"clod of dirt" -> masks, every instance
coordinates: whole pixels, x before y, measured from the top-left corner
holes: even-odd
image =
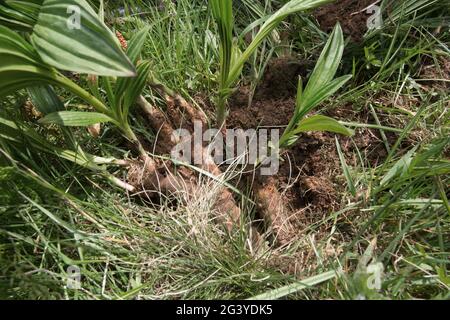
[[[283,56],[271,60],[264,73],[263,79],[255,96],[256,100],[269,99],[274,99],[274,100],[283,98],[292,97],[296,95],[299,76],[305,78],[315,65],[308,61],[303,61],[296,57],[292,56]]]
[[[376,1],[372,0],[340,0],[317,9],[314,13],[314,15],[319,23],[320,27],[325,31],[331,31],[338,21],[341,24],[344,34],[350,36],[353,41],[360,42],[367,31],[367,22],[371,15],[365,10]]]
[[[308,176],[300,178],[300,189],[304,194],[305,198],[309,198],[311,203],[316,207],[323,209],[337,207],[338,203],[337,202],[338,195],[336,193],[336,189],[331,180],[327,177]]]
[[[272,60],[267,67],[262,81],[259,85],[255,93],[251,106],[248,106],[249,88],[244,86],[239,88],[230,99],[229,104],[231,110],[227,121],[228,127],[233,128],[244,128],[242,129],[256,128],[260,126],[281,126],[286,124],[293,114],[299,77],[305,78],[314,66],[307,62],[302,61],[295,57],[289,56],[276,58]]]
[[[227,120],[228,128],[240,128],[244,129],[257,128],[263,126],[273,127],[286,125],[288,119],[292,117],[295,103],[295,98],[286,98],[284,99],[277,99],[257,100],[253,101],[252,105],[249,108],[246,104],[242,105],[233,100],[231,102],[231,111]]]

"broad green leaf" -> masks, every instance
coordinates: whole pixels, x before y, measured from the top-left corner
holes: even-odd
[[[339,24],[337,24],[333,31],[322,52],[301,97],[301,101],[297,101],[297,107],[296,114],[301,118],[309,112],[313,108],[332,94],[332,90],[336,91],[351,77],[345,78],[340,78],[342,81],[329,85],[336,73],[341,61],[344,49],[344,42],[342,30]]]
[[[4,26],[0,26],[0,79],[3,79],[0,83],[0,96],[12,93],[20,89],[46,84],[57,85],[63,87],[89,103],[99,111],[109,115],[110,112],[104,104],[76,84],[60,74],[57,70],[46,65],[42,62],[34,48],[17,33]]]
[[[226,87],[226,85],[231,66],[231,62],[233,53],[233,35],[234,21],[232,5],[232,0],[211,0],[210,3],[213,15],[217,23],[218,27],[219,35],[221,40],[220,49],[220,63],[221,67],[220,74],[220,80],[222,88]]]
[[[296,118],[300,119],[316,107],[329,98],[348,82],[352,77],[351,75],[348,75],[335,79],[319,88],[317,90],[314,95],[310,95],[309,99],[304,92],[301,96],[300,107],[296,109]]]
[[[21,31],[28,32],[31,30],[32,30],[33,26],[17,20],[6,17],[0,15],[0,25],[2,25],[15,30]]]
[[[58,69],[97,75],[108,76],[130,77],[135,76],[135,68],[123,51],[117,38],[99,18],[97,14],[85,0],[45,0],[42,5],[37,22],[31,35],[31,39],[42,60],[46,63]]]
[[[6,1],[5,1],[8,6],[24,14],[25,14],[33,20],[33,24],[36,22],[43,0],[34,0],[20,1],[8,0]]]
[[[3,79],[0,83],[0,96],[8,94],[20,89],[45,83],[58,83],[58,78],[56,71],[49,68],[40,61],[39,57],[32,46],[23,39],[20,35],[4,26],[0,26],[0,79]]]
[[[40,6],[43,0],[14,1],[10,0],[0,1],[0,24],[6,26],[15,30],[28,32],[32,31],[34,25],[37,20],[37,18],[40,8]]]
[[[301,81],[299,81],[297,94],[296,105],[294,115],[290,121],[281,139],[282,145],[286,145],[288,141],[291,143],[295,135],[302,131],[300,124],[305,116],[316,107],[335,93],[347,82],[351,79],[352,75],[347,75],[333,80],[341,61],[344,48],[344,41],[341,27],[338,23],[323,49],[318,61],[305,89],[303,91],[303,86]],[[336,128],[339,129],[338,125]]]
[[[131,78],[128,86],[123,98],[123,116],[128,118],[128,110],[131,106],[137,99],[139,95],[141,95],[144,88],[147,83],[147,80],[150,73],[150,69],[151,65],[149,61],[144,61],[138,65],[137,70],[138,76],[135,78]]]
[[[292,131],[295,135],[303,132],[318,131],[324,131],[342,134],[348,136],[354,135],[354,131],[344,126],[334,119],[326,116],[320,115],[315,115],[300,121],[300,122],[296,130]]]
[[[24,13],[8,7],[0,4],[0,13],[1,15],[9,18],[32,26],[35,21],[33,18]]]
[[[231,63],[231,67],[237,66],[238,70],[237,70],[240,75],[242,71],[242,70],[244,66],[243,64],[239,64],[239,61],[242,54],[242,52],[238,46],[234,43],[233,42],[232,48]]]
[[[131,61],[135,64],[137,64],[143,47],[148,34],[149,28],[147,27],[140,31],[129,41],[127,54]],[[125,91],[130,84],[130,83],[134,81],[130,78],[118,78],[115,89],[115,101],[120,101]]]
[[[137,63],[145,42],[147,38],[149,31],[150,27],[145,27],[133,36],[128,43],[128,47],[127,54],[132,63],[136,64]]]
[[[41,86],[31,87],[27,88],[30,98],[33,104],[44,116],[56,112],[63,111],[65,110],[65,106],[57,95],[52,86],[47,85],[45,86]],[[85,153],[84,152],[76,140],[69,128],[65,127],[61,128],[62,134],[67,145],[70,149],[77,150],[81,154]]]
[[[39,120],[40,123],[45,124],[56,124],[64,126],[79,126],[83,127],[99,123],[111,122],[115,121],[113,119],[101,113],[93,112],[64,111],[52,113]]]
[[[22,38],[19,34],[4,26],[0,26],[0,53],[4,55],[13,56],[19,57],[35,65],[39,65],[38,56],[36,52],[32,46]],[[2,60],[1,62],[1,66],[6,65]]]

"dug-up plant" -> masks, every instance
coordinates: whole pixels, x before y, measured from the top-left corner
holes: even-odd
[[[8,1],[9,8],[0,12],[0,96],[11,94],[22,89],[27,89],[34,104],[45,116],[39,121],[42,126],[55,125],[60,126],[67,148],[58,147],[41,137],[28,124],[1,118],[0,126],[8,139],[14,143],[24,143],[19,137],[27,136],[26,141],[41,151],[57,154],[63,158],[108,177],[112,182],[133,192],[140,191],[149,196],[182,192],[186,197],[198,191],[196,180],[196,171],[202,172],[221,183],[222,170],[215,164],[207,147],[194,148],[203,161],[199,168],[175,167],[174,161],[165,161],[160,157],[151,157],[133,130],[129,120],[129,114],[132,107],[137,105],[147,118],[149,126],[159,135],[152,150],[161,155],[168,155],[179,142],[172,135],[181,123],[200,121],[207,127],[203,114],[194,108],[181,97],[156,81],[152,74],[150,62],[142,60],[140,56],[149,30],[144,28],[133,36],[125,51],[116,37],[104,24],[101,4],[99,14],[84,0],[37,0],[32,2]],[[341,59],[344,44],[341,28],[337,26],[330,38],[305,89],[300,80],[295,114],[281,139],[281,148],[288,148],[293,144],[300,133],[306,131],[323,130],[346,134],[352,133],[333,119],[322,116],[304,117],[311,111],[340,88],[350,77],[346,76],[333,80]],[[215,18],[225,17],[221,13],[224,9],[226,21],[220,22],[222,44],[221,57],[220,112],[224,111],[227,97],[240,74],[244,64],[264,39],[288,14],[312,8],[329,1],[290,1],[266,21],[250,46],[241,54],[231,36],[233,27],[231,1],[211,1]],[[91,126],[99,123],[109,123],[115,126],[130,143],[138,160],[127,159],[123,160],[99,157],[86,153],[73,138],[70,128]],[[272,225],[277,234],[283,227],[283,219],[288,213],[273,181],[269,180],[258,184],[255,192],[265,217]],[[217,195],[214,208],[230,230],[241,222],[240,211],[229,188],[223,187]],[[52,87],[58,87],[71,93],[94,110],[86,113],[86,106],[68,111]],[[148,84],[165,99],[167,110],[166,114],[149,103],[142,93]],[[67,27],[67,7],[74,4],[80,8],[80,26],[73,29]],[[108,172],[108,167],[115,165],[128,167],[127,182],[120,181]],[[65,71],[84,74],[89,91],[67,76]]]
[[[113,32],[103,22],[102,0],[98,14],[85,0],[37,0],[32,2],[8,1],[0,10],[0,96],[5,96],[22,89],[27,89],[34,104],[44,116],[39,122],[43,126],[58,125],[64,134],[67,148],[57,147],[40,136],[25,123],[17,123],[8,119],[1,119],[0,125],[7,138],[14,143],[32,143],[38,150],[57,154],[63,158],[108,177],[111,181],[131,191],[151,190],[153,194],[182,192],[188,196],[197,190],[193,170],[186,169],[183,176],[174,173],[174,166],[151,158],[130,126],[129,113],[134,104],[140,106],[147,116],[153,131],[162,133],[162,139],[158,139],[155,149],[167,155],[174,142],[170,138],[182,114],[189,114],[191,118],[206,122],[203,116],[193,108],[183,99],[155,81],[151,73],[150,62],[141,60],[140,56],[148,31],[146,27],[133,36],[125,51]],[[100,123],[109,123],[115,126],[131,144],[139,160],[122,160],[98,157],[85,153],[72,137],[70,127],[86,127]],[[225,187],[218,195],[216,207],[218,212],[229,228],[239,221],[240,211],[229,191]],[[167,107],[177,119],[167,119],[161,111],[149,104],[143,96],[144,87],[151,84],[166,98]],[[94,111],[66,110],[53,88],[58,87],[69,92],[88,105]],[[112,165],[128,166],[128,183],[119,180],[107,172],[107,168]],[[69,28],[67,8],[75,4],[80,10],[79,24]],[[67,72],[86,75],[89,92],[67,76]],[[222,174],[219,168],[211,161],[202,168],[216,178]],[[25,142],[17,137],[27,137]],[[21,34],[16,31],[26,32]]]
[[[353,135],[353,131],[347,128],[334,119],[323,115],[314,115],[307,117],[306,116],[337,91],[351,78],[351,75],[347,75],[334,79],[342,58],[344,47],[344,40],[342,30],[338,23],[333,31],[322,52],[311,75],[305,88],[301,79],[299,80],[294,114],[280,139],[278,149],[280,153],[293,146],[298,139],[300,134],[305,132],[324,131],[336,133],[349,136]],[[292,214],[283,201],[283,197],[278,190],[274,179],[270,177],[263,181],[257,183],[255,193],[260,204],[260,213],[271,227],[273,232],[276,236],[277,241],[281,244],[285,244],[292,240],[292,236],[295,232],[290,225],[289,218]]]

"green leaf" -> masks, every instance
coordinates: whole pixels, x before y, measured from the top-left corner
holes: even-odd
[[[245,63],[259,46],[276,27],[288,16],[295,13],[312,9],[333,1],[331,0],[291,0],[271,16],[266,21],[260,29],[254,39],[231,69],[227,81],[227,86],[231,86],[237,79],[240,75],[242,68]],[[216,1],[226,3],[232,0],[214,0]]]
[[[101,113],[91,112],[65,111],[51,113],[38,121],[43,124],[56,124],[64,126],[79,126],[83,127],[99,123],[111,122],[115,121],[113,119]]]
[[[22,1],[4,0],[0,2],[0,24],[6,26],[15,30],[28,32],[32,31],[34,24],[36,23],[38,14],[39,14],[40,6],[44,0],[32,0]]]
[[[351,75],[345,75],[330,82],[318,88],[314,95],[309,97],[305,96],[305,93],[302,94],[299,108],[296,109],[296,117],[300,119],[316,107],[329,98],[348,82],[352,77]]]
[[[294,283],[280,288],[276,289],[270,291],[251,298],[248,300],[272,300],[279,299],[288,295],[293,294],[305,289],[309,288],[337,277],[338,275],[336,271],[329,271]]]
[[[3,79],[0,83],[0,97],[23,88],[38,86],[45,84],[58,85],[68,90],[87,102],[97,110],[106,114],[110,114],[110,110],[100,101],[80,87],[75,83],[62,75],[55,69],[44,64],[33,47],[17,33],[4,26],[0,26],[0,79]]]
[[[24,143],[31,144],[36,148],[47,153],[56,155],[62,158],[92,170],[103,170],[98,165],[111,163],[112,161],[104,158],[98,157],[82,152],[81,148],[78,147],[76,151],[68,149],[64,149],[50,143],[40,134],[26,125],[24,122],[16,123],[10,120],[0,117],[0,137],[24,145]]]
[[[25,14],[32,19],[33,24],[36,22],[43,0],[32,0],[22,1],[8,0],[6,1],[5,1],[7,5],[21,13]]]
[[[29,94],[34,106],[42,113],[45,115],[55,112],[62,111],[65,109],[63,104],[51,86],[47,85],[48,86],[39,86],[26,88]]]
[[[219,35],[221,40],[220,47],[220,65],[221,63],[220,78],[221,86],[223,89],[226,85],[231,66],[231,62],[233,53],[233,36],[234,20],[232,6],[232,0],[210,0],[210,3],[212,10],[213,15],[217,23],[218,27]]]
[[[129,42],[127,54],[131,61],[135,64],[137,64],[143,47],[148,34],[149,28],[147,27],[140,31],[134,36],[132,38]],[[114,101],[120,101],[120,100],[127,89],[133,81],[131,78],[119,78],[116,83],[115,92],[114,97],[115,95]],[[137,72],[139,75],[139,70]]]
[[[150,27],[145,27],[133,36],[130,40],[128,44],[127,56],[128,56],[131,61],[135,64],[137,63],[142,50],[145,43],[146,38],[147,38]]]
[[[324,131],[342,134],[348,136],[354,135],[354,131],[344,126],[334,119],[326,116],[320,115],[315,115],[301,121],[298,126],[293,132],[294,135],[298,134],[302,132],[315,131]]]
[[[309,112],[309,111],[336,91],[346,82],[352,77],[350,76],[339,78],[341,80],[332,82],[333,77],[334,78],[341,61],[344,49],[344,42],[342,30],[339,24],[337,24],[332,33],[320,56],[303,93],[300,102],[298,99],[296,113],[299,118],[301,118]]]
[[[58,78],[56,72],[46,66],[40,61],[39,57],[33,47],[28,43],[17,33],[4,26],[0,26],[0,79],[3,79],[0,83],[0,96],[6,95],[23,88],[38,85],[42,85],[42,83],[58,83]]]
[[[418,147],[419,146],[416,146],[396,162],[386,174],[383,178],[380,183],[381,186],[384,186],[394,178],[400,175],[400,176],[406,174],[413,160],[415,152],[417,151]]]
[[[280,140],[280,148],[284,148],[288,147],[292,145],[298,140],[298,136],[300,133],[314,131],[323,131],[336,133],[345,135],[350,136],[354,134],[353,130],[349,129],[334,119],[326,116],[320,115],[315,115],[300,121],[295,129],[286,130]]]
[[[144,61],[138,65],[137,70],[138,76],[135,78],[131,78],[124,95],[123,100],[123,116],[126,117],[128,116],[128,110],[131,106],[137,99],[139,95],[141,95],[144,88],[147,83],[147,80],[150,73],[150,69],[151,65],[149,61]]]
[[[85,0],[45,0],[42,5],[37,22],[32,33],[31,39],[42,60],[46,63],[58,69],[97,75],[108,76],[130,77],[135,76],[135,68],[123,51],[117,38],[99,18],[97,14]]]
[[[305,89],[303,90],[302,82],[300,80],[298,87],[295,111],[280,141],[280,146],[287,146],[291,144],[294,136],[301,132],[308,131],[330,131],[348,135],[354,134],[353,132],[331,118],[320,116],[312,117],[306,120],[302,120],[307,114],[335,93],[351,79],[352,75],[347,75],[333,80],[341,61],[344,48],[344,41],[341,27],[337,23],[320,56],[318,61]]]
[[[31,17],[24,13],[0,4],[0,13],[1,15],[25,24],[29,25],[33,25],[34,21]]]

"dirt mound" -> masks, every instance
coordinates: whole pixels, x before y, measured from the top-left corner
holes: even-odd
[[[338,21],[341,25],[344,33],[352,38],[352,40],[357,42],[361,41],[367,30],[367,22],[372,14],[367,13],[366,8],[373,4],[375,0],[341,0],[322,7],[315,11],[314,15],[322,29],[327,32],[333,29]]]

